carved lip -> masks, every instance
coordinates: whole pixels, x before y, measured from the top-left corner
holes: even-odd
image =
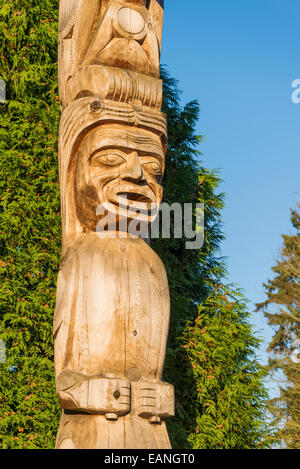
[[[142,193],[132,192],[119,192],[117,195],[118,204],[120,208],[125,208],[129,211],[138,211],[142,214],[148,214],[151,210],[153,204],[153,200],[146,196]]]
[[[147,204],[151,204],[153,201],[143,193],[133,192],[125,192],[121,191],[123,192],[118,192],[118,196],[123,199],[134,202],[138,202]]]

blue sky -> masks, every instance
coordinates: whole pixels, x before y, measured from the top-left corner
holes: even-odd
[[[220,189],[226,193],[226,208],[223,215],[226,240],[223,244],[222,254],[227,257],[230,280],[240,285],[250,302],[249,308],[254,309],[253,304],[265,300],[262,284],[272,275],[271,268],[279,254],[281,246],[281,234],[291,232],[289,209],[300,201],[300,104],[294,104],[291,99],[293,80],[300,78],[300,60],[299,56],[300,30],[299,26],[300,0],[166,0],[162,62],[167,65],[171,75],[178,79],[183,92],[182,103],[197,98],[202,108],[197,132],[206,137],[201,149],[204,154],[202,160],[205,167],[221,168],[221,176],[224,181]],[[272,330],[261,315],[256,313],[252,320],[255,328],[265,340],[260,356],[262,361],[266,360],[265,348],[272,335]]]

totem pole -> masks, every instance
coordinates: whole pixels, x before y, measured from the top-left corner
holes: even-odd
[[[146,232],[156,215],[150,207],[159,206],[162,198],[162,180],[167,142],[166,116],[161,112],[162,94],[159,65],[164,7],[164,0],[61,0],[59,24],[59,84],[62,113],[59,140],[59,156],[63,238],[62,261],[58,277],[57,298],[54,322],[56,388],[62,414],[56,445],[57,449],[168,449],[170,445],[165,420],[174,415],[174,390],[172,385],[162,381],[162,377],[169,324],[170,305],[168,283],[164,266],[147,241],[146,236],[133,234],[128,228],[133,221],[144,226]]]

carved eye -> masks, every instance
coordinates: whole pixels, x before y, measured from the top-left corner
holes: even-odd
[[[162,170],[161,165],[157,162],[149,162],[143,164],[143,168],[147,171],[157,176],[161,176],[162,174]]]
[[[94,165],[95,164],[100,164],[110,166],[117,166],[125,162],[126,161],[123,157],[118,154],[108,153],[104,154],[99,154],[94,156],[92,161]]]

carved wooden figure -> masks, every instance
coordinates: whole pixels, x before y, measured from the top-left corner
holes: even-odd
[[[167,142],[166,117],[161,112],[162,84],[159,78],[159,61],[163,16],[163,0],[61,0],[59,30],[59,82],[62,111],[59,140],[60,177],[63,227],[63,244],[62,261],[58,278],[57,299],[54,323],[56,388],[59,402],[63,410],[56,447],[60,449],[156,449],[171,448],[164,420],[174,415],[174,390],[172,385],[162,381],[162,377],[169,324],[170,302],[165,267],[144,238],[156,215],[151,208],[159,207],[162,197],[162,180]],[[131,231],[132,223],[143,228],[139,236]]]

